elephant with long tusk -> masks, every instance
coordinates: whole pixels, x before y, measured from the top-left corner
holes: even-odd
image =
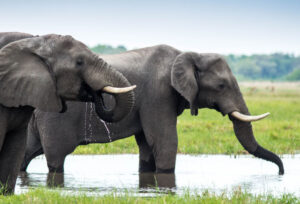
[[[242,146],[251,154],[257,157],[273,162],[278,165],[280,174],[284,173],[282,161],[277,155],[261,147],[255,140],[250,122],[265,118],[269,113],[257,116],[250,116],[237,82],[224,58],[217,54],[203,54],[192,52],[183,52],[166,45],[160,45],[129,51],[121,54],[107,55],[98,55],[123,74],[132,84],[136,84],[138,88],[134,90],[136,98],[136,102],[131,113],[118,123],[108,123],[98,120],[95,113],[95,108],[89,104],[69,103],[69,111],[60,115],[36,110],[29,125],[28,138],[26,153],[21,170],[25,171],[30,161],[39,154],[45,153],[50,172],[62,172],[66,155],[70,154],[78,145],[92,143],[106,143],[134,135],[139,148],[140,159],[139,164],[139,172],[174,173],[175,167],[178,137],[176,128],[177,118],[185,109],[191,109],[191,115],[198,115],[198,108],[209,108],[217,110],[224,115],[228,115],[233,124],[235,134]],[[103,102],[105,107],[113,107],[114,100],[109,97],[104,97]]]

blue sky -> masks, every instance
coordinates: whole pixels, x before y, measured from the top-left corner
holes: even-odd
[[[98,44],[124,45],[129,49],[162,44],[167,44],[182,50],[188,50],[200,52],[214,52],[224,54],[244,54],[281,52],[300,55],[300,1],[292,0],[281,1],[275,0],[226,0],[222,1],[218,0],[205,1],[199,0],[164,0],[139,1],[135,0],[119,1],[57,0],[48,1],[36,0],[8,0],[0,3],[0,32],[17,31],[40,35],[50,33],[69,34],[90,46]]]

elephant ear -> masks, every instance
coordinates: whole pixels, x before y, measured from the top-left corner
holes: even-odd
[[[25,39],[13,42],[4,47],[0,51],[0,104],[9,107],[29,106],[50,112],[59,112],[62,108],[62,102],[60,98],[57,94],[54,74],[51,74],[52,70],[47,64],[45,60],[45,55],[49,54],[51,48],[46,43],[44,37],[37,37],[35,38]]]
[[[195,60],[194,60],[196,53],[189,52],[185,52],[177,56],[174,62],[171,72],[171,83],[175,90],[179,92],[190,104],[191,112],[192,115],[197,115],[198,113],[198,108],[196,104],[196,98],[198,91],[198,87],[197,82],[195,76]]]

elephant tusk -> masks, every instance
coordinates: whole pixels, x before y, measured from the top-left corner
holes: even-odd
[[[232,116],[237,119],[242,121],[247,122],[257,121],[262,119],[268,116],[269,115],[271,114],[269,112],[259,115],[255,116],[245,115],[237,111],[235,111],[231,113],[231,117]]]
[[[122,88],[121,88],[109,86],[104,87],[102,90],[108,93],[113,93],[117,94],[124,93],[131,91],[136,88],[136,85],[131,86]]]

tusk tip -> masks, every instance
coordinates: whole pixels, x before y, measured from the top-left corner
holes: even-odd
[[[136,88],[137,86],[138,85],[133,85],[131,86],[132,90]]]

